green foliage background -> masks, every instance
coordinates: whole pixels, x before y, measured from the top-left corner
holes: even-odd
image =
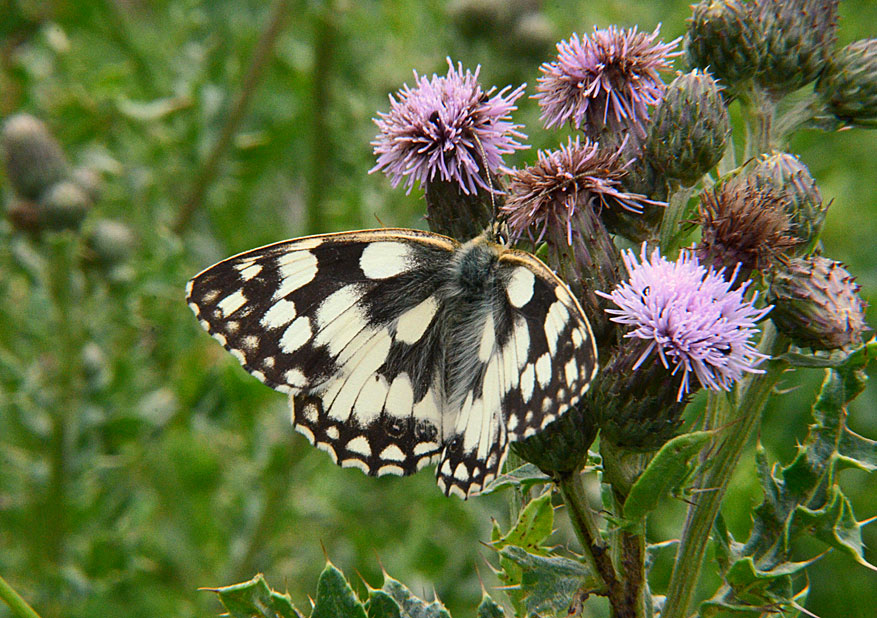
[[[85,228],[102,216],[125,221],[138,235],[137,251],[119,281],[91,274],[88,297],[69,317],[82,345],[92,343],[105,359],[95,368],[78,359],[84,378],[65,393],[53,382],[59,323],[31,267],[46,248],[26,241],[4,224],[0,228],[0,573],[47,618],[55,616],[205,616],[221,611],[213,596],[196,588],[241,582],[260,571],[304,608],[324,563],[321,544],[336,565],[378,587],[381,565],[417,593],[435,588],[454,615],[470,615],[481,597],[478,573],[488,585],[496,584],[486,563],[491,517],[508,518],[502,495],[462,501],[441,496],[429,472],[407,479],[374,479],[335,466],[290,429],[285,399],[254,381],[200,328],[183,301],[185,281],[202,268],[233,253],[300,234],[386,225],[424,227],[422,196],[391,189],[383,175],[369,175],[375,112],[388,109],[387,95],[419,74],[444,73],[446,55],[470,68],[481,65],[483,85],[528,83],[532,95],[540,63],[552,57],[553,41],[614,23],[650,30],[661,21],[665,40],[683,34],[689,3],[679,0],[482,2],[482,7],[541,6],[541,18],[524,27],[509,20],[491,23],[462,9],[477,3],[404,0],[381,2],[290,2],[286,23],[227,148],[222,150],[215,176],[204,170],[239,93],[273,9],[261,1],[127,0],[62,1],[0,0],[0,116],[26,111],[46,121],[73,161],[102,170],[105,192]],[[791,143],[832,203],[823,239],[827,256],[846,262],[873,301],[877,284],[877,160],[873,133],[856,130],[830,134],[802,130]],[[877,605],[877,575],[831,553],[812,570],[810,610],[823,617],[868,617]],[[788,461],[806,430],[806,416],[819,379],[816,374],[787,381],[796,388],[776,398],[760,433],[772,460]],[[724,513],[735,536],[745,537],[751,510],[761,500],[750,456],[731,488]],[[877,7],[871,0],[845,0],[841,5],[840,44],[875,35]],[[843,482],[859,517],[877,514],[877,477],[849,470]],[[561,137],[538,129],[538,109],[529,98],[514,117],[525,124],[533,147],[506,162],[520,165],[535,158],[535,148],[553,146]],[[868,437],[877,434],[877,390],[872,386],[852,405],[850,427]],[[653,521],[654,541],[676,536],[685,504],[668,502]],[[60,524],[50,477],[59,457],[64,458],[65,494]],[[195,215],[180,234],[172,230],[181,208],[203,185]],[[60,408],[73,427],[59,452],[52,431]],[[663,557],[653,573],[658,592],[669,576],[670,562]],[[557,543],[574,542],[558,516]],[[867,528],[865,545],[877,547],[877,531]],[[801,558],[814,555],[815,547],[801,547]]]

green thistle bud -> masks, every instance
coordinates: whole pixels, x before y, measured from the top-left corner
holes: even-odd
[[[39,202],[41,210],[41,220],[45,229],[53,230],[78,229],[91,205],[88,195],[79,185],[71,181],[62,181],[55,184],[44,192]]]
[[[552,475],[579,471],[584,464],[589,448],[596,436],[597,428],[589,411],[583,408],[573,408],[541,431],[526,439],[511,443],[512,450],[523,459],[535,465],[546,474]]]
[[[649,162],[669,177],[678,180],[685,186],[693,185],[722,158],[730,128],[728,114],[717,83],[708,73],[696,70],[679,76],[666,89],[663,99],[656,112],[645,146]]]
[[[832,350],[861,342],[863,335],[870,331],[864,319],[865,304],[858,294],[859,288],[853,276],[838,262],[819,256],[811,256],[791,260],[786,271],[775,274],[769,289],[768,302],[775,306],[769,315],[779,330],[791,338],[797,345],[818,350]]]
[[[103,180],[98,172],[92,168],[88,167],[78,167],[71,173],[71,178],[87,195],[92,204],[99,201],[103,187]]]
[[[821,194],[807,167],[793,155],[785,153],[776,153],[762,156],[751,172],[759,185],[766,186],[783,195],[783,205],[790,223],[789,232],[800,241],[798,253],[808,253],[817,240],[825,219],[827,207],[823,202]]]
[[[830,59],[816,86],[816,90],[821,96],[828,111],[845,124],[872,128],[877,127],[877,39],[871,38],[857,41],[848,45]]]
[[[5,166],[9,182],[18,194],[29,199],[36,199],[50,187],[65,178],[68,172],[68,165],[63,151],[44,123],[35,117],[28,114],[18,114],[7,119],[3,126],[1,138]]]
[[[757,16],[762,34],[759,48],[762,52],[756,81],[762,88],[776,95],[781,95],[795,90],[815,80],[825,66],[836,40],[838,0],[763,0],[758,3]]]
[[[676,434],[682,422],[682,412],[690,399],[687,395],[680,401],[678,395],[684,372],[672,373],[659,362],[645,363],[633,369],[650,343],[645,341],[626,340],[624,345],[598,375],[597,382],[590,390],[589,406],[600,413],[598,421],[602,435],[618,446],[640,450],[655,450]]]
[[[694,6],[684,44],[689,65],[694,68],[707,69],[726,86],[732,90],[738,90],[740,86],[755,75],[759,62],[757,27],[752,9],[754,5],[737,0],[704,0]]]
[[[643,204],[642,213],[633,213],[624,209],[606,208],[600,212],[600,216],[607,230],[613,234],[617,234],[635,243],[640,243],[655,236],[664,214],[666,205]],[[642,153],[629,164],[626,175],[621,181],[621,186],[625,192],[643,195],[658,202],[666,202],[668,198],[668,186],[666,178],[649,162],[647,153]]]
[[[97,222],[87,238],[87,245],[97,262],[104,265],[112,266],[126,261],[134,249],[136,240],[133,232],[130,227],[121,222],[107,219],[102,219]]]

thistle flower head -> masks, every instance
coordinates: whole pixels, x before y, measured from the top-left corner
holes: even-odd
[[[801,242],[793,233],[786,209],[791,200],[786,194],[760,182],[757,177],[741,177],[724,183],[717,188],[705,190],[702,194],[699,209],[699,219],[702,226],[702,238],[695,248],[699,260],[706,265],[725,270],[726,276],[733,272],[735,282],[742,282],[749,278],[753,270],[766,270],[778,256],[783,254]]]
[[[609,207],[616,205],[635,213],[641,212],[644,204],[656,203],[639,194],[625,192],[620,185],[630,163],[622,160],[622,148],[615,150],[601,149],[598,143],[586,138],[582,144],[578,137],[554,151],[539,151],[535,165],[518,170],[509,170],[508,196],[501,210],[506,216],[513,235],[520,236],[534,228],[539,230],[537,241],[541,241],[547,232],[563,230],[568,244],[572,242],[574,216],[578,209],[589,207]]]
[[[859,285],[855,283],[855,279],[839,262],[820,256],[810,256],[789,261],[785,270],[776,274],[771,282],[768,297],[776,306],[771,318],[779,330],[789,336],[797,345],[818,350],[832,350],[860,343],[871,330],[865,321],[865,303],[859,295]]]
[[[836,40],[838,7],[839,0],[759,0],[752,8],[759,26],[760,38],[757,42],[759,53],[759,68],[754,80],[762,87],[775,95],[784,95],[817,79],[831,54]]]
[[[755,308],[755,297],[748,301],[743,299],[748,283],[732,290],[732,284],[719,272],[703,267],[692,252],[682,251],[675,263],[665,259],[656,248],[648,258],[643,244],[640,259],[630,249],[622,255],[630,278],[611,293],[596,292],[618,305],[616,309],[607,309],[614,322],[632,327],[625,337],[646,340],[649,344],[633,367],[635,371],[655,350],[666,369],[673,365],[673,375],[681,371],[683,375],[676,399],[681,400],[689,390],[689,375],[693,372],[702,386],[714,390],[727,390],[746,373],[761,373],[757,366],[766,356],[758,352],[749,340],[757,331],[755,324],[769,312],[770,308]]]
[[[743,86],[744,82],[754,76],[759,66],[758,27],[754,11],[755,4],[744,0],[702,0],[692,7],[693,11],[684,41],[685,52],[690,66],[708,70],[728,88],[734,91]]]
[[[542,109],[541,119],[548,128],[568,122],[575,128],[583,128],[590,137],[598,137],[604,125],[613,130],[632,127],[638,135],[645,135],[643,126],[648,117],[648,107],[660,101],[664,85],[657,71],[670,67],[670,58],[680,54],[674,50],[680,39],[668,43],[656,42],[660,28],[650,34],[638,31],[636,27],[629,30],[612,27],[600,30],[595,27],[593,35],[580,38],[575,34],[568,40],[557,44],[558,55],[555,61],[544,63],[540,68],[543,75],[539,78],[536,97]]]
[[[853,42],[829,57],[828,63],[816,84],[816,91],[822,98],[828,112],[844,125],[871,128],[877,127],[877,38],[870,38]]]
[[[415,72],[415,88],[403,87],[396,96],[390,95],[390,111],[380,112],[374,121],[381,131],[372,143],[378,162],[370,172],[384,170],[395,188],[404,178],[409,193],[416,180],[422,187],[434,180],[456,183],[466,195],[490,188],[483,178],[485,165],[491,173],[501,167],[503,155],[525,147],[516,140],[527,137],[518,131],[521,126],[512,122],[508,114],[517,107],[513,104],[523,93],[524,85],[512,90],[510,85],[497,92],[494,87],[485,92],[478,82],[479,66],[473,73],[458,64],[456,69],[448,57],[449,70],[446,76],[420,76]]]

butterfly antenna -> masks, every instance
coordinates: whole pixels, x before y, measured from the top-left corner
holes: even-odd
[[[491,237],[496,237],[498,234],[498,227],[497,220],[499,215],[495,197],[496,191],[493,182],[492,175],[489,168],[486,153],[482,143],[477,135],[473,135],[476,144],[481,156],[481,161],[487,181],[491,204],[491,224],[488,229]]]

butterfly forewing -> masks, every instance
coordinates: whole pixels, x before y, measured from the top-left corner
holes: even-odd
[[[316,236],[279,243],[234,256],[200,273],[189,284],[188,301],[203,325],[259,380],[290,395],[294,427],[341,465],[359,468],[372,475],[411,473],[437,459],[439,487],[463,497],[476,493],[499,473],[509,441],[526,437],[546,426],[578,401],[596,371],[596,352],[586,317],[566,286],[536,257],[477,239],[463,246],[449,238],[417,230],[386,229]]]

